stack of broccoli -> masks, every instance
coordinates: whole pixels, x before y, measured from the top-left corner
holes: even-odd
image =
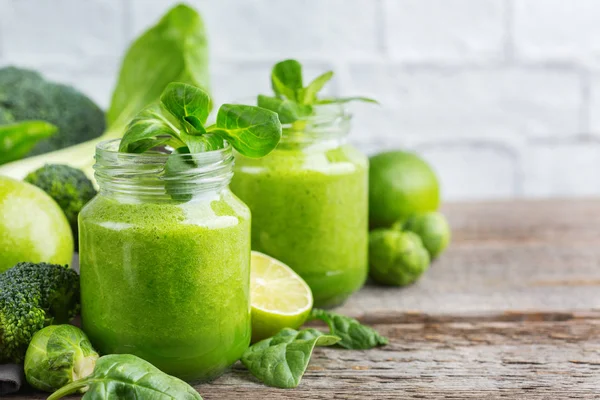
[[[64,266],[42,263],[20,263],[0,275],[0,363],[11,362],[18,363],[23,361],[27,347],[35,333],[47,325],[67,323],[78,313],[80,304],[80,294],[79,277],[76,272]]]

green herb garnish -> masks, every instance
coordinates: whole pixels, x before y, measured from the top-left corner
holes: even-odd
[[[339,104],[354,101],[360,101],[374,103],[378,103],[374,99],[363,97],[319,98],[318,94],[334,75],[333,71],[328,71],[317,77],[304,88],[302,66],[298,61],[289,59],[278,63],[272,69],[271,80],[272,86],[275,96],[259,95],[257,101],[258,106],[277,112],[282,123],[287,124],[309,116],[314,114],[313,105]]]
[[[336,336],[326,335],[317,330],[310,328],[299,331],[293,329],[285,328],[273,337],[263,340],[249,347],[242,356],[241,361],[255,377],[268,386],[283,388],[293,388],[298,386],[307,367],[313,350],[315,346],[329,346],[338,342],[340,338]]]
[[[331,334],[342,338],[336,345],[349,349],[370,349],[379,346],[388,344],[388,339],[382,336],[372,328],[362,324],[355,319],[332,312],[319,309],[312,309],[311,316],[312,319],[319,319],[323,321],[328,325]]]
[[[225,148],[224,140],[228,141],[238,152],[249,157],[263,157],[275,148],[281,138],[281,125],[275,112],[258,107],[243,105],[223,104],[218,111],[215,125],[205,126],[211,109],[211,100],[208,94],[201,89],[184,83],[173,82],[166,87],[161,96],[159,104],[148,107],[140,112],[129,125],[121,141],[119,152],[140,153],[165,143],[177,150],[179,154],[189,153],[193,154]]]

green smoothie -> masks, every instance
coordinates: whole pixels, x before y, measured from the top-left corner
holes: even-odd
[[[263,159],[253,159],[237,155],[234,175],[230,187],[252,210],[252,247],[284,262],[301,275],[312,289],[315,306],[327,307],[339,304],[364,284],[367,272],[368,222],[368,159],[349,145],[302,148],[281,146]]]
[[[97,350],[103,354],[128,353],[142,357],[164,371],[188,381],[209,380],[219,375],[239,358],[248,346],[251,336],[249,294],[250,244],[250,215],[247,207],[227,189],[184,203],[162,203],[122,201],[101,194],[86,206],[80,216],[81,287],[83,328]]]

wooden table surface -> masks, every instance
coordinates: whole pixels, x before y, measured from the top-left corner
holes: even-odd
[[[206,400],[248,399],[528,399],[600,398],[600,200],[497,202],[447,205],[445,210],[453,229],[453,241],[449,250],[438,260],[418,283],[408,288],[386,288],[368,285],[338,310],[373,325],[391,340],[388,346],[366,351],[353,351],[329,348],[317,348],[299,388],[291,390],[272,389],[259,384],[238,364],[228,373],[212,383],[198,386],[198,390]],[[13,400],[41,399],[45,396],[28,396],[12,397]]]

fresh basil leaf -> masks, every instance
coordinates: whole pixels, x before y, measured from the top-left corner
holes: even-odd
[[[157,138],[158,136],[167,135],[175,138],[179,138],[179,133],[177,128],[173,126],[165,115],[163,115],[162,111],[158,105],[154,105],[144,109],[130,122],[120,143],[119,152],[131,152],[131,145],[137,141]]]
[[[179,121],[182,127],[187,133],[192,135],[198,133],[202,134],[206,132],[204,126],[210,112],[211,104],[211,100],[208,94],[204,91],[196,87],[184,83],[172,82],[164,90],[160,98],[161,103],[164,108]]]
[[[257,106],[276,112],[278,114],[280,122],[283,124],[293,123],[303,117],[310,115],[312,111],[312,107],[308,105],[302,105],[288,99],[283,99],[262,95],[258,95]]]
[[[330,81],[334,75],[333,71],[329,71],[314,79],[307,87],[302,90],[302,100],[303,104],[314,104],[317,100],[317,94],[322,90],[326,83]]]
[[[320,99],[316,101],[316,104],[341,104],[355,101],[371,103],[375,104],[379,104],[380,103],[376,100],[371,98],[366,97],[362,97],[358,96],[360,97],[353,97],[331,98],[326,98]]]
[[[299,95],[303,87],[302,65],[298,61],[290,59],[277,63],[274,67],[271,75],[272,87],[274,91],[278,96],[282,96],[294,101],[299,101]]]
[[[282,128],[280,122],[276,113],[272,111],[258,107],[245,105],[224,104],[219,109],[215,126],[208,129],[209,132],[220,136],[227,141],[241,154],[250,157],[260,157],[264,156],[273,150],[277,145],[281,137]]]
[[[87,377],[69,384],[63,387],[49,396],[47,400],[57,400],[87,387],[88,389],[81,400],[130,399],[159,400],[202,400],[200,394],[185,382],[175,377],[166,374],[146,361],[133,355],[124,354],[107,355],[98,359],[93,373]]]
[[[54,125],[45,121],[32,120],[30,121],[24,121],[0,126],[0,164],[6,163],[24,158],[33,148],[39,141],[49,138],[57,132],[58,128]]]
[[[208,50],[204,24],[199,14],[192,7],[181,4],[170,9],[159,22],[139,37],[129,48],[123,61],[110,106],[106,116],[110,131],[120,131],[142,109],[157,100],[168,83],[176,81],[189,83],[207,89],[209,85]]]
[[[336,344],[347,349],[369,349],[378,346],[388,344],[388,339],[382,336],[372,328],[361,324],[355,319],[332,312],[319,309],[313,309],[310,316],[314,319],[319,319],[325,322],[329,327],[331,334],[339,337],[342,339]]]
[[[261,341],[248,348],[242,356],[241,361],[255,377],[268,386],[283,388],[293,388],[298,386],[307,367],[313,350],[315,346],[329,346],[338,342],[341,338],[334,336],[326,335],[317,330],[311,328],[298,331],[293,329],[285,328],[273,337]]]

